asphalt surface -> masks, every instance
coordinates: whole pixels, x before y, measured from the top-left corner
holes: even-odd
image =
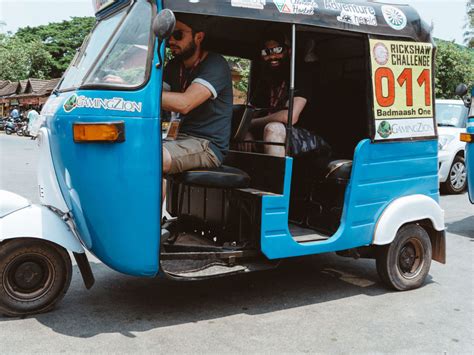
[[[0,353],[58,353],[63,352],[86,353],[290,353],[401,353],[474,354],[474,254],[474,209],[465,194],[457,196],[441,196],[441,205],[446,210],[447,242],[447,265],[433,262],[426,284],[419,289],[407,292],[395,292],[387,289],[379,280],[373,260],[354,260],[330,254],[289,260],[276,270],[200,282],[173,282],[162,279],[145,279],[126,276],[113,271],[95,259],[91,262],[97,283],[90,292],[84,288],[76,265],[70,290],[56,309],[49,313],[20,319],[0,317]],[[37,203],[36,178],[37,154],[34,141],[22,137],[6,136],[1,132],[0,137],[0,188],[19,193]]]

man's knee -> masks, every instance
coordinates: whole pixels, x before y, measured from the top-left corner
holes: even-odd
[[[270,122],[265,126],[264,131],[264,140],[267,141],[284,141],[284,140],[286,136],[286,129],[284,124],[279,122]]]
[[[168,173],[171,169],[172,159],[170,154],[167,149],[163,147],[163,173]]]

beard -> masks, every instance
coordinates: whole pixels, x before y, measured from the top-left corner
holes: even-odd
[[[182,49],[181,53],[173,53],[174,57],[182,60],[186,60],[193,56],[195,53],[197,49],[197,47],[193,39],[186,47]]]
[[[263,73],[262,71],[263,76],[268,82],[273,83],[278,83],[289,78],[290,74],[290,61],[288,55],[283,58],[279,59],[279,65],[275,67],[271,66],[270,62],[264,62]]]

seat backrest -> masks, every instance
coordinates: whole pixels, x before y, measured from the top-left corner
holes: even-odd
[[[232,124],[231,133],[231,142],[236,142],[244,140],[246,134],[250,126],[251,121],[253,117],[254,112],[253,108],[249,107],[250,106],[239,104],[241,105],[234,105],[233,108]]]

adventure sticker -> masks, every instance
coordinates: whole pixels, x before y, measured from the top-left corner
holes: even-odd
[[[117,111],[134,112],[141,112],[142,108],[142,102],[127,101],[122,98],[118,97],[113,98],[109,99],[95,98],[89,98],[81,95],[73,94],[67,99],[63,105],[64,111],[68,113],[72,111],[76,108],[84,108],[101,109]]]
[[[236,7],[249,8],[254,9],[263,10],[266,4],[266,0],[232,0],[231,2],[231,6]]]
[[[336,17],[338,21],[341,22],[357,26],[364,25],[377,26],[377,22],[375,9],[373,7],[355,4],[345,3],[341,3],[335,0],[325,0],[324,3],[326,9],[340,12],[340,15]]]
[[[278,9],[282,13],[293,14],[314,15],[315,11],[318,7],[317,3],[313,0],[272,0]]]
[[[377,130],[377,139],[434,136],[432,80],[432,62],[433,46],[429,43],[390,41],[370,39],[374,112]],[[393,120],[398,120],[395,127]]]
[[[401,30],[405,28],[407,24],[407,19],[405,14],[399,9],[393,6],[385,5],[384,4],[381,8],[383,15],[385,20],[389,26],[396,30]]]

